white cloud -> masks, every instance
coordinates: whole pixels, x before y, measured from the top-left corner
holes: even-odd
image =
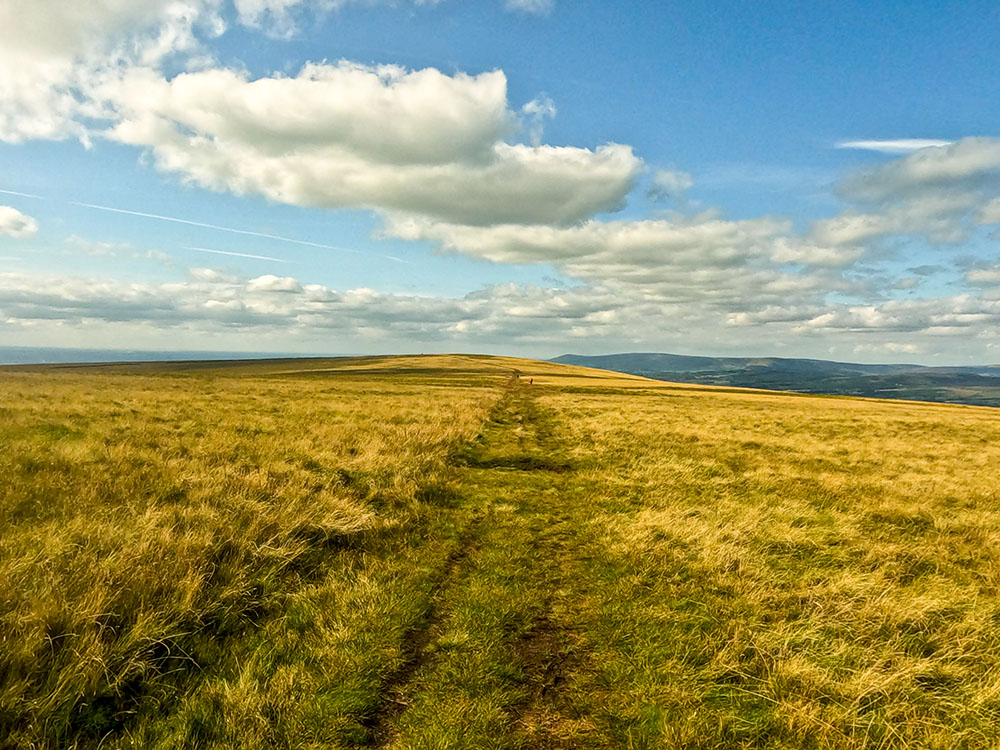
[[[965,240],[976,230],[976,225],[1000,223],[1000,199],[993,198],[1000,190],[1000,138],[967,138],[944,146],[928,146],[885,164],[858,171],[840,184],[839,193],[853,205],[836,216],[814,222],[809,233],[811,240],[828,245],[862,247],[887,237],[921,237],[934,244],[954,244]]]
[[[855,353],[869,353],[882,354],[886,353],[897,354],[901,353],[910,354],[922,353],[923,349],[920,345],[913,343],[905,343],[890,341],[879,344],[859,344],[854,347]]]
[[[114,116],[106,97],[106,85],[136,67],[160,70],[167,61],[175,69],[203,68],[214,64],[204,42],[225,33],[226,0],[4,0],[0,5],[0,119],[0,141],[17,143],[25,140],[78,138],[88,144],[93,135],[94,122]],[[364,5],[378,4],[382,0],[234,0],[237,22],[286,37],[294,32],[296,12],[323,13],[354,2]],[[415,0],[416,5],[434,5],[436,0]]]
[[[0,205],[0,236],[8,236],[16,238],[28,238],[34,236],[39,228],[35,219],[22,213],[12,207]]]
[[[398,238],[439,242],[447,249],[502,263],[561,263],[591,259],[615,260],[639,266],[672,265],[683,259],[706,265],[726,264],[738,261],[749,253],[758,254],[765,242],[788,228],[783,222],[767,219],[733,222],[707,217],[693,217],[684,223],[661,220],[600,222],[592,220],[577,226],[525,225],[508,224],[485,227],[439,223],[408,217],[395,216],[389,219],[386,232]]]
[[[411,71],[395,66],[367,66],[343,61],[335,65],[307,63],[295,78],[269,77],[252,80],[234,70],[218,69],[182,74],[168,81],[152,70],[134,71],[108,93],[119,105],[126,133],[152,133],[164,126],[182,129],[219,145],[254,150],[265,158],[338,149],[359,159],[401,165],[439,165],[482,158],[497,141],[512,133],[516,122],[507,107],[505,75],[498,71],[471,76],[460,73],[450,77],[433,68]]]
[[[780,217],[729,221],[712,214],[642,221],[595,221],[594,214],[619,209],[645,167],[628,146],[611,144],[592,149],[542,145],[542,124],[556,113],[554,103],[542,96],[518,109],[508,102],[506,77],[499,71],[470,75],[348,63],[306,65],[297,75],[254,78],[205,59],[201,40],[222,32],[222,0],[80,0],[7,0],[0,13],[0,140],[104,136],[149,150],[156,165],[196,185],[298,205],[373,209],[387,216],[386,231],[393,236],[435,242],[448,250],[503,263],[544,263],[584,283],[573,291],[499,286],[454,299],[381,294],[372,290],[339,291],[271,274],[247,281],[197,269],[182,283],[156,285],[61,278],[4,277],[0,286],[0,319],[21,323],[42,320],[231,328],[350,331],[449,340],[558,340],[575,337],[672,341],[692,331],[715,331],[723,319],[738,327],[756,324],[811,340],[834,332],[889,337],[873,345],[893,345],[896,331],[985,335],[998,320],[991,290],[995,269],[969,269],[967,282],[982,285],[981,294],[934,300],[884,301],[896,279],[861,282],[842,270],[865,258],[886,237],[919,235],[939,243],[956,242],[979,224],[1000,224],[1000,139],[853,141],[839,145],[907,155],[857,174],[840,187],[848,210],[816,223],[804,238]],[[290,35],[303,14],[329,11],[352,0],[234,0],[239,22]],[[652,176],[652,197],[682,198],[692,179],[684,172],[663,169]],[[38,230],[33,220],[5,207],[0,210],[0,233],[29,236]],[[552,2],[509,1],[508,9],[549,13]],[[252,235],[258,233],[151,214],[139,216]],[[120,249],[93,245],[88,252],[120,253]],[[856,301],[831,305],[832,292]],[[317,243],[259,234],[323,248]],[[531,143],[515,143],[520,131]],[[188,71],[168,77],[165,69]]]
[[[803,243],[790,235],[788,222],[767,218],[731,222],[707,213],[678,221],[657,220],[600,222],[592,220],[573,227],[506,225],[483,227],[442,224],[409,217],[390,217],[385,232],[402,239],[438,242],[447,250],[502,263],[545,263],[554,265],[563,274],[587,283],[591,288],[613,294],[629,304],[668,306],[672,317],[681,309],[707,326],[719,325],[719,314],[755,310],[784,303],[818,304],[831,292],[850,293],[856,285],[826,266],[843,266],[858,256],[855,248],[824,248]],[[787,269],[789,263],[806,266],[798,269]]]
[[[247,283],[246,287],[249,292],[271,292],[302,293],[303,289],[297,280],[292,277],[278,277],[270,274],[258,277],[251,280]]]
[[[485,288],[457,298],[386,294],[370,289],[337,290],[287,277],[265,276],[245,281],[210,269],[190,269],[188,281],[159,284],[0,272],[0,324],[8,341],[44,341],[59,346],[78,339],[83,329],[90,340],[125,346],[205,346],[208,341],[243,348],[249,332],[256,347],[284,351],[329,349],[331,339],[353,351],[403,351],[502,348],[556,353],[574,349],[591,352],[616,348],[744,351],[761,336],[748,336],[747,326],[765,326],[768,352],[791,346],[796,355],[829,356],[864,351],[885,356],[923,350],[968,357],[1000,343],[1000,300],[971,295],[859,305],[825,303],[821,284],[810,278],[763,277],[759,271],[745,271],[741,297],[736,286],[705,298],[715,280],[737,283],[721,269],[694,271],[687,297],[682,283],[651,295],[647,289],[619,285],[550,289],[510,284]],[[759,303],[753,309],[739,308],[750,298]]]
[[[991,266],[971,269],[965,273],[965,278],[969,284],[990,286],[1000,284],[1000,262]]]
[[[158,65],[170,54],[197,50],[196,28],[203,27],[207,35],[220,34],[222,27],[217,11],[222,0],[73,0],[6,0],[0,4],[0,102],[0,140],[14,143],[33,138],[58,139],[77,137],[86,142],[89,130],[80,120],[105,114],[102,102],[94,96],[93,88],[99,81],[132,65]]]
[[[849,210],[829,219],[819,220],[813,223],[809,236],[815,241],[834,246],[861,245],[874,239],[896,235],[923,236],[936,243],[953,243],[964,240],[970,228],[966,219],[969,213],[981,199],[976,193],[940,191],[927,191],[921,194],[908,196],[898,201],[886,201],[877,212],[867,213]]]
[[[116,101],[121,120],[112,133],[120,141],[150,148],[159,167],[207,188],[262,195],[272,200],[299,205],[401,211],[470,224],[553,222],[566,225],[621,206],[643,165],[628,146],[609,144],[595,149],[509,144],[501,140],[516,120],[506,103],[506,80],[501,72],[447,76],[432,68],[413,72],[392,66],[370,67],[344,62],[337,65],[307,65],[296,78],[267,78],[250,81],[232,71],[216,70],[181,75],[168,82],[152,71],[135,71],[108,93]]]
[[[188,269],[188,276],[195,281],[211,283],[234,283],[238,281],[238,278],[217,269],[196,267]]]
[[[505,0],[505,7],[510,10],[518,11],[531,14],[544,15],[550,13],[553,9],[555,5],[555,0]]]
[[[557,114],[557,109],[553,101],[547,95],[540,95],[522,107],[521,111],[527,127],[530,143],[535,146],[540,145],[543,136],[545,120],[554,118]]]
[[[893,154],[905,154],[925,148],[934,147],[941,147],[951,145],[952,141],[935,139],[914,139],[869,140],[843,141],[836,144],[836,148],[844,149],[867,150]]]
[[[687,190],[693,186],[693,180],[688,173],[675,170],[658,170],[653,177],[651,186],[648,193],[651,200],[675,199],[681,199]]]
[[[911,350],[899,348],[897,336],[902,333],[914,336],[938,338],[942,336],[961,338],[975,350],[977,339],[994,336],[1000,320],[1000,301],[970,294],[948,297],[886,301],[878,304],[775,305],[758,311],[734,313],[728,316],[729,324],[736,327],[765,326],[784,331],[784,335],[804,342],[814,336],[832,335],[844,341],[854,341],[854,347],[863,346],[868,351],[902,352]],[[915,341],[905,345],[917,347]]]
[[[841,193],[850,199],[880,202],[925,189],[958,188],[967,189],[969,185],[986,176],[1000,171],[1000,138],[969,137],[945,146],[924,148],[884,165],[858,173],[841,185]]]
[[[384,294],[367,288],[340,292],[318,284],[304,284],[291,277],[264,276],[244,282],[209,269],[191,269],[188,281],[156,284],[52,276],[0,273],[0,324],[19,326],[48,322],[97,328],[118,324],[141,324],[163,328],[191,327],[207,335],[226,329],[282,332],[285,337],[306,334],[326,337],[331,330],[353,335],[392,337],[408,341],[547,340],[562,338],[593,324],[593,332],[634,321],[636,316],[649,313],[648,306],[631,307],[611,295],[590,290],[550,290],[512,285],[490,287],[456,298]]]
[[[632,268],[644,275],[656,272],[742,266],[752,261],[830,265],[843,265],[856,257],[855,251],[818,246],[801,242],[789,235],[790,225],[787,221],[768,217],[730,222],[707,212],[677,220],[603,221],[591,220],[570,228],[545,225],[503,225],[484,227],[438,223],[411,217],[395,216],[388,220],[386,230],[390,235],[405,239],[439,242],[446,249],[502,263],[553,263],[579,273],[588,268],[587,278],[601,278],[601,268]]]
[[[298,7],[303,4],[303,0],[234,0],[234,4],[237,10],[239,22],[244,25],[266,31],[270,35],[280,37],[288,37],[295,33],[296,29],[294,14]]]

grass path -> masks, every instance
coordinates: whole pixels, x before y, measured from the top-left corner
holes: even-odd
[[[476,509],[476,515],[435,594],[425,630],[411,636],[416,647],[411,664],[393,686],[375,734],[376,746],[390,748],[467,748],[564,747],[587,726],[568,715],[559,690],[581,657],[569,587],[587,542],[579,508],[565,501],[575,466],[562,452],[555,415],[539,406],[528,386],[515,385],[495,409],[478,440],[455,452],[450,480],[458,490],[463,506]]]

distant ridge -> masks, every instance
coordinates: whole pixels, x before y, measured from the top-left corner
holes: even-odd
[[[931,367],[915,364],[865,364],[800,358],[762,357],[749,358],[700,356],[645,352],[589,356],[569,354],[554,358],[553,362],[616,371],[669,381],[792,391],[806,393],[920,400],[992,406],[1000,406],[1000,365]]]
[[[320,355],[285,353],[188,350],[158,350],[92,349],[57,347],[28,347],[0,346],[0,365],[57,364],[85,363],[135,362],[201,361],[214,360],[237,360],[311,357]]]

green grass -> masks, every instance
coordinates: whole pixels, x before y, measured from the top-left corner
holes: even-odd
[[[191,369],[176,365],[0,371],[0,736],[9,747],[200,748],[980,748],[1000,743],[1000,506],[995,467],[1000,465],[1000,413],[987,409],[815,397],[679,386],[543,363],[479,356],[264,362]]]

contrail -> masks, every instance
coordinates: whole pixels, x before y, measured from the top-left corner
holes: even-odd
[[[283,263],[287,263],[287,260],[268,256],[255,255],[251,254],[219,250],[197,247],[189,247],[186,249],[208,253],[231,256],[241,257],[276,262]]]
[[[70,204],[93,209],[142,217],[223,231],[238,234],[258,237],[301,245],[334,250],[356,254],[361,254],[358,250],[318,243],[265,233],[251,231],[160,215],[80,202],[70,201]]]
[[[870,140],[844,141],[836,143],[835,147],[839,149],[850,149],[875,151],[894,154],[909,153],[926,147],[939,147],[951,145],[953,141],[934,139],[895,139],[893,140]]]
[[[9,195],[13,195],[23,197],[35,199],[44,200],[41,196],[15,191],[0,189],[0,193]]]

